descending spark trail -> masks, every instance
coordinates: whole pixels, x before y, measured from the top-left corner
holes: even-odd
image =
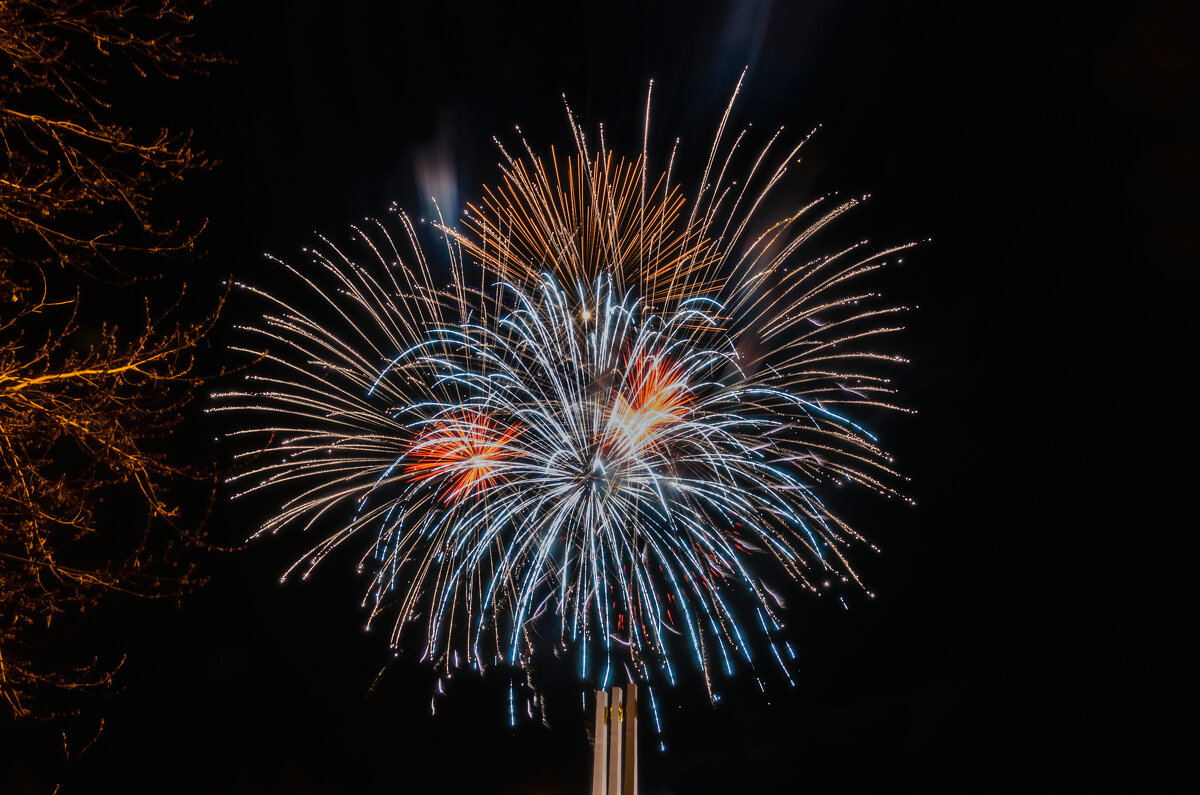
[[[250,332],[260,343],[245,349],[262,358],[243,390],[222,395],[220,410],[236,411],[247,425],[231,435],[256,437],[235,480],[282,499],[260,534],[293,526],[326,533],[297,565],[308,572],[338,545],[365,536],[360,569],[371,572],[370,617],[391,616],[395,648],[420,631],[423,656],[448,673],[461,662],[479,670],[503,664],[528,670],[540,645],[575,655],[580,676],[603,688],[614,675],[675,682],[677,660],[692,657],[715,700],[713,673],[754,661],[759,642],[787,676],[795,651],[780,638],[782,598],[761,577],[780,571],[814,592],[828,579],[858,581],[846,552],[862,538],[826,505],[828,486],[849,481],[894,496],[891,459],[853,414],[863,407],[896,408],[878,365],[902,360],[869,350],[869,341],[899,329],[890,319],[902,310],[855,286],[908,245],[876,251],[861,243],[816,258],[801,254],[815,234],[858,203],[816,200],[770,223],[757,215],[804,143],[776,157],[777,132],[737,183],[731,177],[745,134],[725,146],[726,111],[691,206],[671,180],[675,158],[652,180],[646,150],[632,164],[609,153],[602,135],[596,152],[572,118],[575,153],[542,160],[526,145],[522,159],[504,152],[503,178],[455,228],[442,223],[450,277],[435,277],[405,215],[397,239],[381,224],[355,233],[374,263],[367,267],[326,241],[309,272],[287,266],[315,300],[286,299],[250,288],[274,306]]]

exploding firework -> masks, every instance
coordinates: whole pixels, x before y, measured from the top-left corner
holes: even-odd
[[[693,659],[713,695],[713,672],[756,662],[756,650],[768,650],[786,677],[794,651],[781,638],[781,600],[762,578],[780,573],[818,593],[827,581],[858,581],[847,552],[864,540],[826,504],[831,486],[853,483],[894,496],[892,460],[854,415],[868,407],[896,408],[880,365],[901,360],[872,350],[872,340],[898,330],[895,308],[858,284],[909,246],[872,250],[864,242],[815,257],[806,253],[811,237],[858,202],[818,199],[769,222],[758,217],[805,142],[782,150],[778,132],[732,181],[745,133],[726,145],[727,108],[692,200],[673,182],[674,150],[660,175],[649,169],[646,134],[639,158],[622,161],[601,140],[595,152],[573,118],[574,151],[569,156],[504,153],[503,178],[457,225],[435,224],[445,238],[449,274],[433,273],[409,218],[355,230],[366,265],[324,240],[306,271],[287,266],[309,298],[284,298],[251,288],[274,306],[249,331],[259,342],[243,349],[261,358],[243,390],[219,396],[247,425],[231,435],[256,439],[242,455],[250,462],[233,480],[281,500],[259,533],[297,527],[319,533],[321,539],[295,566],[307,575],[331,550],[353,539],[360,544],[359,568],[373,580],[364,604],[391,622],[393,647],[411,642],[442,671],[503,665],[528,670],[540,647],[574,658],[582,678],[604,688],[615,677],[674,682],[679,659]]]

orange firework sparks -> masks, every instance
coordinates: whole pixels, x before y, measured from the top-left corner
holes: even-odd
[[[497,478],[497,463],[508,457],[507,446],[520,435],[522,428],[517,424],[503,429],[485,414],[471,412],[463,412],[431,423],[408,450],[404,471],[418,481],[441,477],[449,477],[449,487],[442,500],[448,503],[475,490],[482,490]]]
[[[580,679],[602,689],[622,682],[675,681],[674,662],[690,658],[711,700],[738,658],[773,660],[791,683],[798,655],[784,637],[784,602],[758,573],[758,562],[813,593],[861,582],[850,563],[850,548],[866,540],[825,504],[843,482],[899,498],[891,457],[857,414],[897,408],[887,368],[904,360],[873,342],[900,329],[900,307],[886,303],[868,280],[911,244],[878,248],[863,241],[822,251],[810,242],[862,200],[819,197],[801,204],[775,190],[799,160],[803,139],[789,147],[776,131],[756,154],[747,131],[727,135],[731,99],[707,154],[679,156],[704,168],[685,177],[697,192],[684,193],[674,147],[660,154],[650,151],[648,98],[640,152],[623,160],[601,139],[597,153],[572,115],[573,150],[541,157],[522,139],[518,158],[501,147],[501,178],[451,227],[439,211],[430,223],[446,237],[442,256],[426,256],[418,223],[401,212],[397,231],[382,223],[353,227],[360,253],[352,254],[327,240],[306,252],[314,267],[280,264],[301,282],[281,296],[247,285],[266,304],[248,342],[234,348],[265,361],[241,389],[217,395],[244,422],[230,434],[259,440],[238,454],[251,462],[232,476],[249,493],[275,494],[281,501],[257,533],[331,525],[293,567],[308,572],[343,542],[368,536],[358,567],[370,571],[370,620],[394,613],[391,646],[413,646],[447,678],[460,669],[507,668],[534,688],[534,660],[571,655]],[[508,717],[541,708],[537,696],[518,704],[514,677]]]
[[[647,446],[653,446],[655,435],[665,426],[681,420],[687,413],[691,395],[679,365],[659,356],[643,356],[636,359],[630,375],[630,399],[623,394],[618,394],[610,419],[608,437],[625,454],[636,456]]]
[[[638,285],[651,302],[660,303],[720,288],[723,281],[708,271],[716,257],[715,242],[707,238],[708,222],[695,218],[679,226],[684,200],[678,188],[666,185],[665,176],[649,183],[642,159],[631,162],[607,154],[589,159],[577,154],[560,160],[552,148],[550,159],[511,160],[498,189],[487,189],[481,206],[471,205],[460,230],[449,228],[445,230],[470,254],[503,278],[521,281],[539,276],[548,263],[563,280],[590,283],[602,269],[622,285]]]

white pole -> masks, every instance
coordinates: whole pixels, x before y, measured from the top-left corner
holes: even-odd
[[[608,761],[607,757],[608,739],[608,693],[603,690],[595,690],[594,758],[593,763],[592,795],[608,795]]]
[[[622,688],[614,686],[610,691],[609,702],[609,752],[608,795],[622,795],[623,775],[623,757],[622,748],[624,734],[623,730],[624,716],[623,693]]]
[[[624,713],[625,725],[625,738],[624,795],[638,795],[638,759],[637,726],[638,711],[637,688],[635,684],[629,683],[627,687],[627,694]]]

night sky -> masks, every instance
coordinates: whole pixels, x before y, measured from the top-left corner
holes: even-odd
[[[921,306],[894,345],[913,360],[897,377],[904,401],[920,413],[872,419],[905,474],[916,508],[848,490],[837,505],[882,551],[854,558],[877,599],[823,600],[794,593],[785,616],[800,654],[796,688],[775,681],[764,696],[747,676],[722,686],[722,704],[712,707],[694,681],[663,695],[666,753],[655,752],[643,721],[642,793],[1119,791],[1197,792],[1200,737],[1192,557],[1195,513],[1175,513],[1194,486],[1196,424],[1191,410],[1196,349],[1198,135],[1197,12],[1186,3],[1153,2],[1102,11],[1084,2],[1020,11],[1006,4],[827,2],[368,3],[218,0],[198,21],[198,44],[235,60],[144,101],[138,86],[113,89],[136,114],[188,129],[221,164],[175,197],[181,216],[211,219],[202,256],[185,267],[197,293],[217,295],[226,277],[274,288],[281,276],[264,251],[299,264],[317,232],[345,241],[349,225],[397,204],[422,217],[433,189],[449,215],[498,177],[495,136],[515,147],[517,123],[536,151],[572,146],[561,95],[590,132],[603,121],[610,148],[636,155],[648,80],[654,79],[650,150],[663,154],[679,136],[685,165],[703,156],[742,67],[749,75],[733,121],[762,135],[782,124],[796,137],[821,124],[786,194],[798,200],[834,190],[873,198],[843,224],[845,234],[881,245],[931,238],[882,279],[894,302]],[[0,786],[31,793],[61,781],[64,793],[582,793],[589,783],[591,754],[572,672],[546,672],[550,729],[531,721],[508,727],[505,678],[458,679],[430,717],[431,673],[403,657],[375,679],[391,655],[383,633],[364,633],[356,550],[327,560],[307,582],[277,580],[309,541],[296,535],[253,542],[246,551],[206,557],[207,586],[175,606],[116,601],[89,620],[106,647],[129,652],[117,694],[85,705],[107,721],[96,744],[65,766],[47,740],[54,727],[3,726]],[[208,525],[217,543],[241,544],[271,506],[251,500],[231,507],[221,494]],[[232,450],[211,441],[225,428],[200,399],[180,432],[180,443],[225,462]],[[235,293],[206,361],[233,362],[223,349],[262,306]],[[440,163],[449,178],[433,185],[423,164]]]

